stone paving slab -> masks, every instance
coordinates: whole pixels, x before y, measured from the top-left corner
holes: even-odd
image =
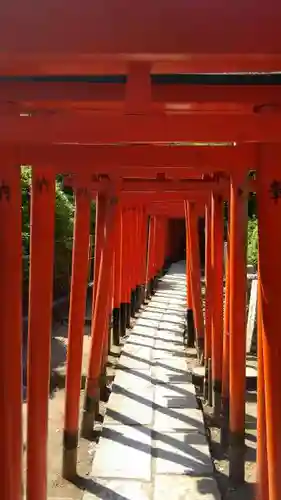
[[[105,423],[107,424],[114,420],[111,416],[113,412],[117,412],[127,418],[133,420],[136,424],[151,425],[153,420],[153,411],[152,407],[154,396],[154,388],[143,388],[140,395],[135,393],[135,389],[127,390],[115,384],[113,387],[113,392],[110,397],[105,418]],[[118,387],[120,393],[116,392]],[[135,396],[138,400],[133,399]]]
[[[178,389],[177,391],[177,386],[169,386],[171,385],[164,386],[158,385],[156,386],[154,402],[158,405],[168,408],[199,408],[194,394],[194,388],[193,384],[188,383],[179,385]]]
[[[148,345],[143,346],[138,343],[133,343],[129,342],[131,343],[126,343],[123,349],[122,350],[122,354],[123,356],[127,354],[129,355],[133,355],[137,357],[141,358],[145,360],[150,360],[152,357],[153,349],[152,351],[152,346],[146,346]]]
[[[131,339],[134,335],[143,335],[147,338],[152,337],[154,337],[156,333],[158,330],[159,329],[155,327],[151,327],[144,325],[143,325],[137,324],[139,325],[135,325],[133,330],[131,333],[129,338]]]
[[[128,368],[139,369],[145,369],[150,364],[144,359],[138,359],[137,357],[133,357],[133,355],[123,355],[120,360],[119,365],[118,363],[119,368],[124,368],[124,367]]]
[[[169,476],[157,475],[155,480],[153,500],[165,500],[163,499],[172,500],[220,500],[220,497],[215,480],[212,478],[196,478],[188,476]]]
[[[198,408],[195,390],[187,370],[186,351],[183,343],[186,303],[185,294],[186,280],[184,263],[179,263],[172,266],[168,274],[160,281],[158,290],[145,310],[141,312],[122,349],[110,398],[108,403],[101,437],[95,453],[90,481],[82,500],[184,500],[219,500],[215,479],[212,477],[213,469],[205,433],[202,413]]]
[[[180,429],[191,431],[200,432],[204,435],[205,431],[203,417],[200,411],[196,408],[175,408],[163,409],[161,406],[158,410],[156,406],[154,414],[154,430],[159,431],[159,430],[169,432]]]
[[[103,427],[102,437],[98,445],[94,459],[91,475],[94,478],[103,478],[136,479],[144,481],[151,481],[151,432],[147,429],[141,433],[143,427],[127,426],[108,426]]]
[[[139,326],[141,326],[152,329],[158,328],[159,322],[159,320],[154,319],[154,320],[150,318],[144,318],[141,316],[137,321],[136,325]]]
[[[146,336],[142,333],[136,332],[132,332],[127,342],[126,341],[126,345],[136,344],[141,346],[142,347],[153,347],[155,342],[155,338],[153,334],[149,335],[151,336]]]
[[[83,498],[83,500],[151,500],[153,495],[153,487],[151,482],[138,481],[130,480],[116,480],[112,479],[108,480],[102,479],[97,479],[93,484],[91,489],[93,493],[86,493]]]
[[[161,339],[156,338],[155,343],[153,348],[153,352],[157,351],[158,350],[163,350],[171,352],[179,352],[185,354],[183,351],[182,344],[182,340],[180,340],[177,336],[176,340],[169,345],[170,344],[165,341],[168,340],[169,342],[170,338],[166,339],[161,338]]]
[[[201,434],[198,433],[178,432],[172,433],[165,433],[165,443],[161,438],[156,441],[156,445],[154,455],[156,458],[156,474],[173,474],[199,476],[211,475],[213,470],[212,464],[207,443],[205,437]]]
[[[120,386],[126,389],[130,389],[130,388],[134,389],[137,393],[144,388],[148,387],[152,387],[151,378],[151,372],[150,368],[146,368],[142,370],[138,370],[136,373],[129,372],[122,370],[116,370],[113,388],[115,384]]]

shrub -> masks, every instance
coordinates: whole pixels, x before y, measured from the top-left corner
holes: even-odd
[[[256,217],[251,218],[253,219],[249,219],[248,224],[248,232],[247,253],[247,257],[248,263],[257,266],[258,258],[258,221]]]
[[[73,196],[64,193],[60,180],[56,180],[56,197],[55,220],[55,233],[54,237],[55,243],[55,277],[56,285],[65,287],[68,283],[70,271],[73,233],[73,219],[74,215]],[[22,189],[22,236],[24,263],[24,281],[28,282],[29,256],[30,223],[29,216],[29,196],[32,172],[30,167],[22,167],[21,183]]]

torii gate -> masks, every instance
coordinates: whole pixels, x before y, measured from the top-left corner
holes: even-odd
[[[260,291],[259,316],[259,370],[258,447],[259,493],[261,500],[280,500],[281,437],[280,433],[281,407],[277,399],[281,376],[280,353],[281,341],[275,330],[280,321],[279,284],[281,273],[280,255],[281,235],[272,229],[273,222],[280,219],[280,144],[279,88],[267,87],[204,85],[204,76],[199,78],[200,86],[186,84],[175,75],[192,71],[206,72],[249,72],[280,71],[281,51],[279,32],[281,13],[280,3],[274,0],[269,13],[267,2],[259,2],[253,17],[251,1],[222,4],[219,0],[192,7],[181,0],[166,1],[162,8],[145,0],[138,4],[124,0],[121,10],[111,2],[103,6],[88,2],[83,11],[78,3],[61,0],[60,9],[64,17],[64,38],[61,37],[61,20],[55,2],[22,7],[20,0],[13,0],[1,7],[0,26],[0,74],[9,78],[0,82],[1,92],[0,140],[1,144],[0,248],[1,278],[0,289],[1,373],[6,392],[0,395],[0,413],[3,442],[1,476],[5,500],[19,500],[21,496],[21,378],[20,374],[21,344],[21,257],[20,182],[17,155],[19,146],[52,149],[51,142],[90,144],[115,143],[113,157],[118,150],[117,143],[145,142],[150,151],[146,159],[148,167],[155,166],[151,143],[163,158],[188,147],[182,144],[170,154],[169,147],[155,144],[161,142],[236,142],[244,147],[245,143],[254,142],[259,204],[259,269]],[[34,364],[43,376],[44,394],[40,404],[41,416],[30,420],[30,429],[39,435],[44,449],[46,443],[47,383],[47,364],[40,365],[38,350],[49,352],[48,333],[50,321],[54,192],[54,172],[41,149],[35,162],[33,181],[31,267],[30,330],[33,341],[31,355]],[[245,173],[250,167],[244,154],[231,172],[230,210],[231,214],[229,270],[230,278],[229,324],[230,328],[230,393],[237,395],[243,388],[242,352],[236,362],[242,370],[235,370],[235,355],[238,339],[233,331],[244,331],[244,232]],[[28,500],[37,500],[45,497],[45,463],[43,453],[40,462],[30,465]],[[114,75],[117,80],[116,86],[100,84],[98,94],[84,82],[64,78],[70,74],[85,78],[89,75]],[[243,401],[239,401],[239,419],[231,419],[232,447],[241,444]],[[45,323],[40,344],[35,335],[40,318],[36,308],[43,305],[40,310]],[[42,257],[46,271],[39,289],[38,279]],[[75,171],[81,150],[77,149],[75,157],[69,170]],[[38,395],[37,381],[31,379],[31,394]],[[83,223],[77,209],[77,228],[82,231]],[[214,171],[208,164],[202,167],[206,173]],[[7,153],[7,144],[13,147],[13,154]],[[236,469],[241,477],[241,459]],[[200,33],[204,12],[204,33]],[[135,75],[128,93],[132,71]],[[138,167],[146,164],[140,157]],[[35,456],[38,443],[33,442]],[[72,146],[64,144],[71,154]],[[232,146],[230,156],[237,153]],[[30,81],[30,75],[40,77]],[[83,236],[86,242],[86,223]],[[11,379],[10,364],[14,370]]]

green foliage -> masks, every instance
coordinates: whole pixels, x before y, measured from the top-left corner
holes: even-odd
[[[248,263],[256,266],[258,261],[258,221],[256,217],[252,217],[254,218],[248,220],[248,232],[247,257]]]
[[[74,196],[71,188],[63,187],[63,175],[58,175],[56,181],[56,196],[55,219],[55,233],[54,237],[55,243],[55,254],[54,275],[55,295],[60,295],[62,291],[66,292],[68,291],[71,272],[72,249],[73,243],[74,211]],[[22,233],[24,276],[25,290],[27,291],[29,263],[30,218],[29,217],[30,202],[29,197],[32,172],[31,167],[22,167],[21,179],[22,195]],[[91,203],[91,226],[90,231],[94,235],[95,227],[95,202]]]

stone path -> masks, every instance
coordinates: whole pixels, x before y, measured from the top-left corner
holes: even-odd
[[[219,496],[216,483],[213,477],[213,468],[205,435],[202,413],[198,408],[194,388],[188,376],[183,336],[185,309],[185,269],[183,262],[173,265],[161,281],[157,292],[145,310],[140,315],[130,335],[123,348],[117,369],[112,392],[108,403],[101,437],[93,461],[90,482],[82,500],[162,500],[166,498],[170,500],[217,500]]]

